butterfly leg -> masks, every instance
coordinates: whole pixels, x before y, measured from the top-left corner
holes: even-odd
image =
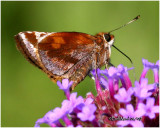
[[[110,53],[108,52],[106,52],[107,59],[105,61],[105,69],[109,69],[108,68],[110,61]],[[108,51],[111,49],[108,47],[107,50]]]

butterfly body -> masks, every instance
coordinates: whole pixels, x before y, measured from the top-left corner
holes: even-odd
[[[72,89],[73,91],[74,87],[86,77],[90,70],[92,70],[102,66],[108,63],[111,53],[111,47],[114,41],[114,36],[109,34],[110,33],[98,33],[97,35],[93,36],[88,34],[77,32],[43,32],[31,31],[27,31],[25,32],[21,32],[15,36],[16,41],[17,43],[17,47],[29,62],[36,66],[45,72],[52,81],[56,82],[57,80],[61,80],[65,78],[69,78],[68,79],[73,81]]]

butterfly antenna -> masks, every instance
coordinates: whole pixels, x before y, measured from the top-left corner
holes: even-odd
[[[124,27],[129,24],[139,19],[140,17],[140,15],[138,15],[138,16],[134,18],[134,19],[123,25],[115,29],[110,31],[109,33],[110,33]]]
[[[129,58],[131,57],[129,57],[123,52],[114,45],[111,45],[122,54],[131,62],[133,68],[134,66],[134,65],[131,59]],[[135,71],[135,69],[133,69],[133,72],[135,80],[136,80]]]

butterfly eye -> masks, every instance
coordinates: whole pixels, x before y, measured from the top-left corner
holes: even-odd
[[[104,34],[105,39],[108,43],[111,39],[111,38],[109,34]]]

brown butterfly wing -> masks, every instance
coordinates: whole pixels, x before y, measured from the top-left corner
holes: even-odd
[[[38,48],[37,49],[38,40],[45,37],[48,33],[44,32],[28,31],[24,31],[26,32],[21,32],[16,35],[15,36],[16,44],[17,48],[24,56],[30,63],[34,65],[43,70],[43,65],[41,64],[41,60],[39,59]]]
[[[80,82],[84,79],[87,74],[92,67],[93,60],[95,60],[93,52],[94,52],[95,44],[95,37],[88,34],[75,32],[66,32],[54,33],[31,31],[27,31],[25,32],[21,32],[15,36],[16,41],[17,43],[17,47],[28,61],[42,70],[51,78],[51,80],[55,82],[55,81],[67,78],[73,81],[72,89]]]
[[[88,34],[81,33],[75,32],[61,32],[59,33],[53,33],[48,36],[42,40],[38,43],[38,48],[39,54],[43,64],[45,65],[46,69],[54,75],[56,75],[61,76],[65,74],[72,68],[76,65],[84,58],[92,52],[94,48],[94,37]]]

